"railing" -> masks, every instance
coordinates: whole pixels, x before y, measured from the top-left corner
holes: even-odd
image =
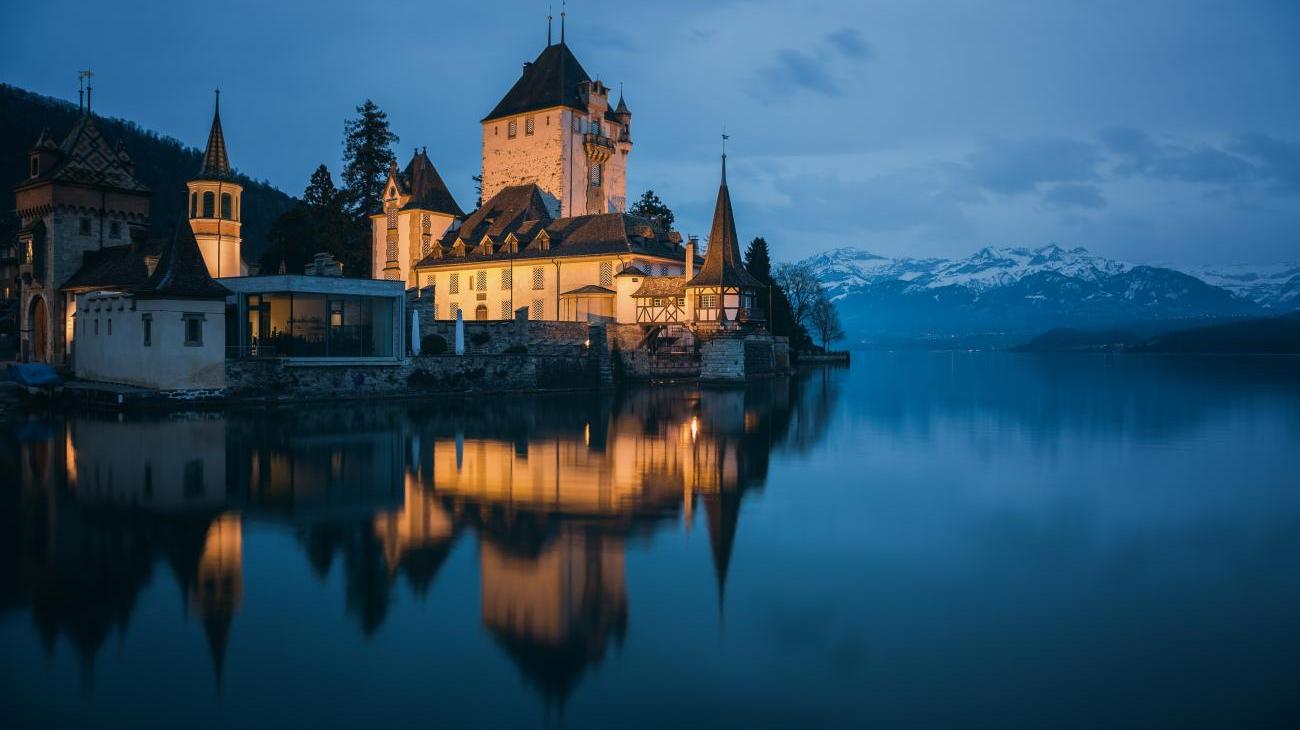
[[[583,135],[584,145],[592,145],[606,148],[612,151],[615,145],[611,139],[600,134],[588,132]]]

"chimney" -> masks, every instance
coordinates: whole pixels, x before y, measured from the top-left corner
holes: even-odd
[[[697,241],[696,236],[691,235],[685,247],[685,276],[687,282],[694,276],[695,252]]]

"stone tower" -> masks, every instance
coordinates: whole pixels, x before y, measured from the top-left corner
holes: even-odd
[[[61,143],[56,143],[47,128],[30,152],[28,176],[14,188],[19,230],[17,238],[20,356],[23,360],[61,364],[67,361],[73,337],[74,294],[63,290],[65,282],[83,265],[84,257],[106,249],[130,244],[134,235],[148,228],[151,191],[134,176],[134,164],[120,144],[113,146],[104,137],[90,113],[88,95],[81,115]]]
[[[549,44],[534,61],[524,64],[521,76],[491,112],[482,121],[482,197],[485,202],[506,186],[535,183],[540,187],[553,217],[625,211],[627,203],[626,184],[627,159],[632,146],[630,135],[631,112],[621,97],[617,106],[611,109],[608,88],[601,81],[590,78],[564,41],[563,32],[559,44]]]
[[[214,278],[247,275],[247,270],[241,258],[241,201],[243,188],[234,178],[231,170],[219,114],[219,90],[217,93],[213,121],[199,173],[187,183],[189,194],[189,221],[210,274]]]

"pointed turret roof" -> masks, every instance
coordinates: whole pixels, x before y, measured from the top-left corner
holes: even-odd
[[[230,165],[219,114],[219,92],[218,90],[214,110],[214,116],[202,162],[198,175],[193,179],[200,180],[224,180],[232,177]]]
[[[739,491],[732,490],[705,496],[703,500],[707,516],[709,538],[718,589],[720,614],[724,606],[726,582],[738,524],[740,501]]]
[[[620,88],[620,95],[618,103],[614,111],[615,115],[630,115],[631,113],[625,102],[625,98]]]
[[[163,251],[156,268],[143,285],[134,291],[137,297],[148,298],[206,299],[224,299],[229,291],[211,277],[188,222],[183,221],[175,227],[172,239]]]
[[[410,162],[401,175],[400,183],[405,187],[405,192],[412,197],[402,209],[417,209],[443,213],[456,217],[463,217],[464,213],[443,181],[427,154],[426,149],[421,149],[414,154]]]
[[[84,115],[77,120],[64,140],[56,146],[46,130],[37,141],[34,151],[57,152],[57,162],[46,169],[42,169],[39,175],[23,182],[17,188],[23,188],[49,181],[114,188],[131,192],[148,193],[150,189],[135,178],[116,150],[98,129],[92,116]]]
[[[764,286],[749,273],[743,264],[726,177],[726,154],[722,158],[721,180],[705,259],[698,274],[688,282],[688,286],[742,286],[758,288]]]
[[[557,44],[547,46],[532,63],[525,64],[522,75],[496,106],[482,121],[487,121],[498,118],[556,106],[566,106],[583,110],[588,107],[579,90],[579,84],[591,80],[568,46],[562,41]]]

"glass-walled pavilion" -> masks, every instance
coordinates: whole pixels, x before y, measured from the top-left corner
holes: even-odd
[[[227,354],[233,358],[394,359],[404,352],[403,316],[404,292],[400,282],[292,275],[223,278],[219,281],[234,293],[228,300]]]

